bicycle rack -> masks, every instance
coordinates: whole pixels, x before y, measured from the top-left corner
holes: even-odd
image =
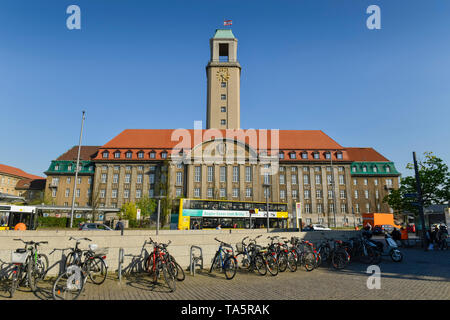
[[[122,279],[122,266],[124,262],[124,250],[123,248],[119,248],[118,265],[118,278],[120,283]]]
[[[190,249],[190,274],[195,276],[195,268],[199,265],[202,270],[203,268],[203,257],[202,248],[198,246],[193,245]],[[200,255],[195,255],[198,254]]]

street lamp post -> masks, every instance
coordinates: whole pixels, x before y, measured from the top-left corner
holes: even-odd
[[[158,199],[157,216],[157,225],[156,234],[158,237],[160,225],[160,207],[161,207],[160,203],[162,198],[165,198],[165,196],[156,196],[158,197],[154,197]]]
[[[267,223],[267,231],[269,234],[269,211],[268,196],[270,185],[265,183],[266,184],[263,184],[264,187],[266,191],[266,207]]]
[[[332,189],[333,205],[334,226],[335,228],[336,226],[336,209],[337,211],[336,204],[336,199],[334,183],[334,174],[333,163],[332,158],[333,154],[331,151],[330,155],[331,171],[331,179],[330,184]]]
[[[80,134],[78,150],[76,166],[75,171],[75,177],[73,193],[72,200],[71,213],[70,224],[70,228],[72,228],[73,222],[74,209],[76,193],[77,182],[78,176],[78,172],[80,157],[80,152],[82,140],[83,128],[85,117],[85,111],[82,111],[82,119],[81,130]]]

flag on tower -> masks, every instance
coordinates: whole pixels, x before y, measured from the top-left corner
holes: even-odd
[[[227,26],[232,25],[232,20],[225,20],[224,22],[224,26]]]

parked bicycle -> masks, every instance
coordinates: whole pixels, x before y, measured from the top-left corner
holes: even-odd
[[[234,257],[234,252],[233,247],[229,244],[222,241],[216,238],[214,239],[220,243],[220,244],[218,249],[214,257],[209,271],[210,273],[214,270],[220,270],[224,272],[227,279],[229,280],[233,279],[236,273],[237,269],[237,261],[235,255]]]
[[[165,281],[172,292],[176,290],[177,268],[175,264],[171,261],[167,250],[167,246],[171,243],[170,239],[167,244],[162,243],[158,243],[154,241],[150,238],[150,244],[153,244],[153,250],[150,254],[146,262],[145,268],[149,272],[153,279],[153,282],[156,283],[160,277],[161,273],[163,274]]]
[[[260,252],[261,246],[256,245],[256,239],[260,238],[263,235],[260,235],[253,239],[249,239],[249,244],[246,244],[245,241],[249,236],[244,237],[241,242],[236,244],[236,249],[237,253],[236,255],[236,259],[240,268],[251,272],[255,270],[261,275],[266,275],[267,271],[263,255]]]
[[[36,284],[38,280],[43,280],[44,277],[48,268],[48,259],[46,255],[38,252],[38,246],[49,243],[46,241],[37,242],[31,241],[25,241],[21,239],[13,239],[16,241],[21,241],[25,244],[25,248],[20,248],[12,252],[11,261],[14,266],[11,275],[10,290],[9,288],[10,297],[12,298],[18,286],[24,285],[29,287],[33,292],[36,291]]]
[[[106,257],[107,249],[99,250],[98,246],[94,244],[90,244],[88,250],[82,250],[78,247],[81,241],[92,241],[91,239],[85,238],[76,238],[70,237],[69,240],[75,240],[76,242],[75,247],[70,249],[71,251],[67,256],[65,264],[66,267],[64,272],[58,276],[53,285],[52,292],[53,298],[56,300],[73,300],[77,299],[85,287],[88,277],[95,285],[101,285],[106,279],[108,267],[105,261]]]

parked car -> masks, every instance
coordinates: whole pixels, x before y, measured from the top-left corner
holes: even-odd
[[[97,223],[85,223],[79,227],[79,230],[89,231],[100,230],[98,231],[112,230],[111,228],[103,224]]]
[[[385,232],[390,233],[394,230],[394,226],[387,224],[385,225],[376,225],[373,229],[372,231],[374,235],[377,235],[385,233]]]
[[[320,231],[327,230],[331,230],[331,229],[322,225],[317,224],[313,224],[308,226],[307,225],[304,229],[303,227],[303,231],[315,231],[322,230]]]

